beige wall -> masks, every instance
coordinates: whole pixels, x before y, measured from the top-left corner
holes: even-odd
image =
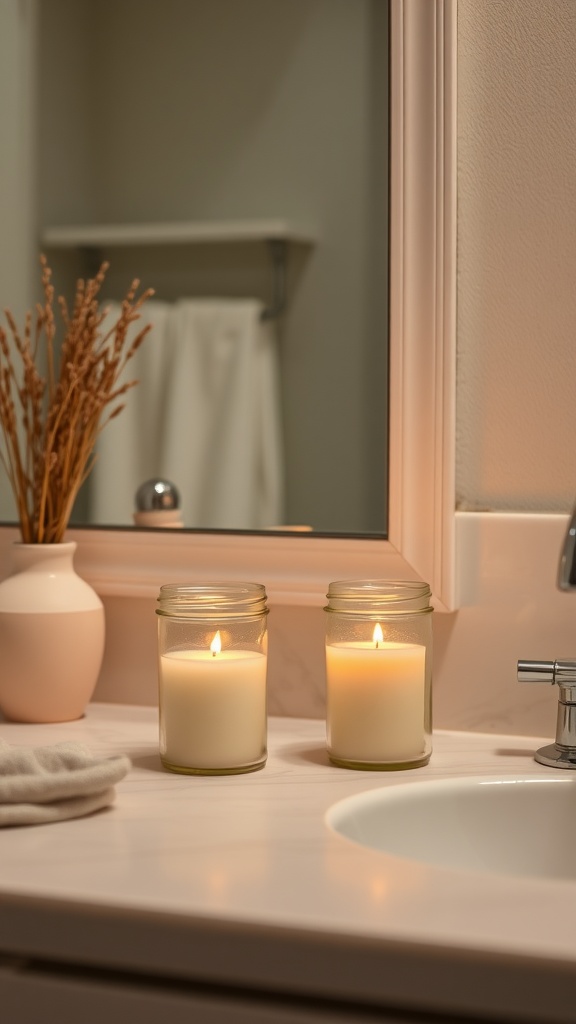
[[[457,504],[464,510],[569,511],[576,495],[576,2],[568,0],[458,0],[458,351]]]

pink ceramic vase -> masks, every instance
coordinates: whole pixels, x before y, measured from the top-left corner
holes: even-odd
[[[0,710],[8,720],[39,723],[69,721],[81,717],[95,689],[103,657],[105,632],[104,609],[100,599],[91,586],[76,573],[73,563],[76,542],[54,544],[13,544],[13,573],[0,583]]]

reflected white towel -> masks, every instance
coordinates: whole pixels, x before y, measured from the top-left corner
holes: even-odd
[[[232,300],[186,299],[172,305],[156,301],[148,302],[134,332],[150,321],[154,327],[126,371],[126,379],[137,379],[141,382],[127,394],[125,410],[105,428],[97,444],[98,458],[91,479],[91,520],[102,524],[133,524],[134,494],[145,480],[158,476],[173,481],[181,495],[184,525],[190,527],[233,529],[266,529],[283,521],[283,488],[284,472],[277,340],[274,325],[261,319],[263,305],[255,300]],[[109,319],[119,317],[119,305],[111,305]]]
[[[48,823],[88,814],[112,803],[115,795],[114,785],[126,775],[132,764],[127,756],[97,759],[82,744],[62,743],[45,747],[29,748],[15,747],[0,739],[0,826]]]
[[[211,528],[259,529],[269,527],[283,520],[283,455],[276,339],[273,324],[261,321],[262,304],[255,300],[205,300],[179,300],[172,314],[167,338],[169,353],[162,463],[163,473],[176,484],[182,495],[184,525]]]
[[[129,327],[128,340],[132,340],[144,326],[151,323],[152,329],[124,371],[121,383],[138,380],[137,386],[129,390],[125,398],[125,407],[119,416],[106,425],[97,442],[97,460],[90,479],[90,521],[102,524],[132,525],[136,491],[143,482],[154,477],[162,477],[161,456],[161,426],[164,415],[165,389],[165,376],[163,364],[171,304],[150,299],[143,308],[140,318]],[[108,315],[102,329],[108,329],[120,318],[121,306],[117,303],[110,303]]]

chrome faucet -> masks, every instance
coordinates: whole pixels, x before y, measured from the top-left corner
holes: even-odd
[[[555,742],[538,749],[534,755],[537,762],[550,766],[567,769],[576,769],[576,659],[549,661],[535,661],[519,660],[517,667],[517,677],[519,682],[528,683],[536,682],[559,686],[559,695],[556,735]],[[558,587],[562,590],[576,590],[576,508],[571,517],[566,533],[562,549],[558,574]]]
[[[545,683],[559,686],[559,696],[556,735],[555,742],[538,749],[533,757],[540,763],[557,768],[576,769],[576,660],[552,661],[533,661],[519,660],[518,665],[518,682]]]

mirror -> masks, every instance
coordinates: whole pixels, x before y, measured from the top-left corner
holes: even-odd
[[[192,571],[197,579],[265,579],[269,596],[278,604],[322,605],[327,580],[375,577],[429,580],[436,609],[457,607],[457,525],[453,502],[455,409],[456,207],[456,0],[389,0],[390,12],[390,279],[389,386],[389,522],[387,538],[222,531],[80,528],[69,532],[79,545],[78,571],[109,600],[156,597],[161,580],[187,582]],[[3,304],[22,311],[30,304],[30,275],[36,261],[38,238],[31,164],[33,111],[31,82],[35,77],[34,43],[39,2],[0,4],[4,108],[6,170],[10,186],[0,191],[0,207],[7,234],[0,252]],[[0,561],[5,572],[10,543],[19,535],[15,526],[0,527]],[[71,167],[62,159],[59,172],[67,176]],[[0,519],[8,519],[3,506],[0,492]],[[382,467],[374,469],[374,480],[382,475]]]
[[[283,500],[277,518],[247,526],[228,504],[223,521],[185,521],[187,526],[230,530],[309,526],[318,534],[386,536],[388,269],[388,0],[52,0],[39,5],[38,174],[40,231],[59,291],[71,294],[76,276],[90,271],[101,256],[110,259],[109,298],[119,299],[135,274],[155,288],[157,301],[255,299],[266,308],[273,294],[274,266],[266,231],[195,243],[142,241],[94,246],[45,244],[49,231],[74,225],[145,224],[261,225],[280,221],[287,227],[286,298],[283,314],[266,323],[276,362],[278,391],[273,423],[280,422]],[[181,413],[170,443],[184,466],[193,441],[203,422],[198,406]],[[117,518],[92,519],[90,488],[77,508],[76,523],[131,524],[133,486]],[[270,442],[275,429],[263,418],[257,442]],[[120,445],[111,436],[106,455],[119,460]],[[127,410],[117,419],[118,430],[129,429]],[[126,475],[120,464],[113,469],[120,482]],[[108,473],[103,454],[97,474]],[[225,407],[215,420],[221,426],[228,411]]]

